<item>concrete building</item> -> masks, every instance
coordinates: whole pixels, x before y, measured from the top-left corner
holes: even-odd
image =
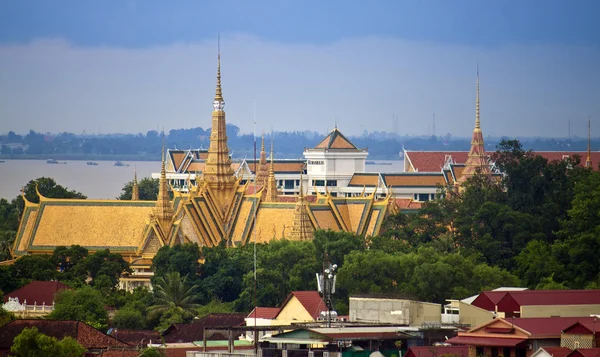
[[[409,326],[419,326],[429,324],[441,325],[441,305],[437,304],[406,299],[378,298],[366,297],[350,297],[349,304],[350,321],[360,323],[385,323]]]

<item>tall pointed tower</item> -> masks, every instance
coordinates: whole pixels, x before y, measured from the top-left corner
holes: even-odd
[[[265,192],[264,201],[267,202],[278,202],[278,194],[275,176],[274,175],[274,153],[273,149],[274,145],[272,136],[271,149],[271,154],[269,171],[269,175],[267,181],[266,194]]]
[[[139,196],[139,189],[137,179],[137,171],[138,170],[134,169],[134,178],[132,188],[132,196],[131,200],[133,201],[137,201],[140,199]]]
[[[291,240],[312,240],[314,237],[314,229],[311,222],[307,212],[307,203],[304,196],[303,187],[302,180],[303,182],[302,174],[301,172],[300,185],[300,192],[296,203],[293,222],[288,238]]]
[[[490,167],[488,158],[485,151],[484,140],[480,124],[480,108],[479,85],[479,71],[477,68],[476,97],[476,114],[475,127],[472,136],[471,146],[462,176],[459,178],[458,182],[461,183],[465,182],[468,178],[473,176],[478,172],[482,174],[490,174]]]
[[[226,200],[231,197],[236,187],[237,180],[232,169],[227,142],[226,125],[226,121],[224,107],[225,103],[222,94],[221,83],[220,60],[220,50],[218,56],[217,80],[216,91],[213,103],[212,123],[209,148],[205,166],[203,170],[202,179],[205,184],[209,186],[215,196],[214,198],[224,207]]]
[[[588,118],[588,144],[587,155],[585,165],[586,168],[590,168],[592,167],[591,152],[591,120],[592,119]]]
[[[156,204],[153,210],[153,215],[165,236],[167,236],[171,229],[173,221],[174,213],[171,201],[169,196],[165,165],[165,158],[164,141],[163,141],[161,165],[161,172],[159,182],[159,189]]]
[[[256,174],[256,183],[264,186],[269,176],[269,166],[267,162],[264,139],[264,132],[262,138],[260,156],[258,168]]]

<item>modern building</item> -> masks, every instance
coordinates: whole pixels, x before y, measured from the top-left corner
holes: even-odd
[[[437,325],[441,325],[441,305],[439,304],[406,299],[367,297],[361,297],[351,296],[349,299],[350,322],[365,323],[391,324],[407,326]]]

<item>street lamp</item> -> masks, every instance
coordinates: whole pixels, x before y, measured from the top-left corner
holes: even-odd
[[[317,279],[318,291],[323,297],[325,301],[327,308],[327,319],[328,327],[332,327],[331,326],[332,302],[331,297],[335,292],[336,273],[337,269],[337,264],[331,264],[329,261],[327,253],[323,263],[323,270],[321,274],[317,273],[316,274]]]

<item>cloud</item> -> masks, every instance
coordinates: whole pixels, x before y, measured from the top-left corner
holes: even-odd
[[[339,128],[347,134],[357,134],[365,130],[392,130],[392,115],[398,116],[398,127],[401,134],[426,134],[436,112],[436,133],[469,136],[474,123],[475,69],[479,62],[481,77],[481,109],[482,127],[486,135],[529,136],[565,136],[569,119],[575,134],[585,135],[587,117],[600,118],[600,70],[597,64],[600,57],[600,50],[594,47],[555,45],[511,45],[484,48],[376,37],[350,38],[324,45],[283,44],[241,34],[231,34],[221,37],[223,87],[228,121],[240,127],[243,132],[252,132],[253,101],[256,97],[258,129],[328,131],[337,122]],[[215,86],[216,58],[216,41],[181,43],[149,48],[87,47],[75,46],[62,39],[40,39],[28,44],[0,45],[0,132],[33,130],[56,132],[141,132],[162,127],[170,128],[209,127]]]

